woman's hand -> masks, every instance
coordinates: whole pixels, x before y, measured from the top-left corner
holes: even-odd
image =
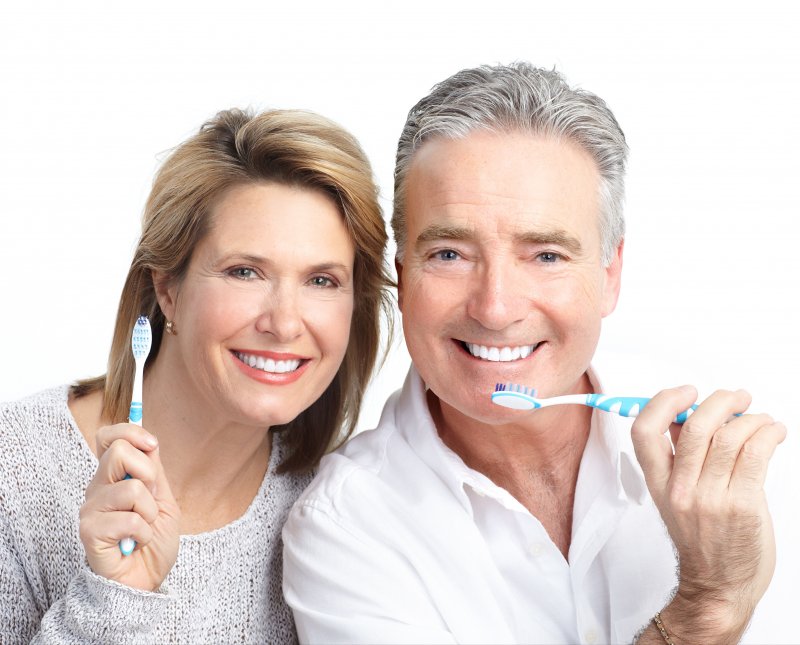
[[[158,589],[176,561],[179,543],[179,523],[180,511],[171,491],[160,460],[157,440],[144,429],[134,424],[122,423],[100,429],[96,438],[99,463],[98,470],[87,488],[85,502],[80,511],[80,535],[90,567],[96,574],[135,588],[150,591]],[[132,554],[125,556],[120,552],[119,541],[130,536],[136,541],[136,547]]]

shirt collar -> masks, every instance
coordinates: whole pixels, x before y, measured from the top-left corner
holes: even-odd
[[[610,467],[616,486],[616,495],[621,500],[626,499],[641,506],[647,498],[648,494],[642,473],[634,456],[630,430],[633,420],[594,409],[592,417],[592,427],[589,440],[603,455],[605,463]],[[603,387],[594,369],[591,366],[587,373],[594,392],[603,392]]]
[[[472,512],[471,504],[463,486],[468,486],[479,495],[492,497],[510,510],[525,511],[524,507],[506,490],[498,486],[482,473],[468,467],[458,455],[443,443],[437,432],[427,404],[425,385],[412,363],[395,409],[395,426],[419,456],[442,480],[460,501],[468,512]],[[638,464],[632,456],[632,446],[630,440],[630,422],[615,415],[595,410],[592,416],[592,427],[580,471],[588,467],[590,477],[613,478],[615,496],[622,501],[626,499],[639,505],[647,499],[647,490]],[[587,373],[595,392],[602,392],[600,383],[591,367]]]

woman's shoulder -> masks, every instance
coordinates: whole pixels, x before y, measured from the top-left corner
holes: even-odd
[[[61,385],[28,396],[16,401],[0,403],[0,461],[7,463],[9,459],[21,458],[27,453],[33,453],[43,450],[61,450],[73,433],[71,417],[67,404],[69,391],[69,385]]]
[[[0,423],[3,427],[23,425],[44,420],[52,420],[59,417],[64,417],[68,398],[69,385],[60,385],[35,393],[14,401],[0,402]]]

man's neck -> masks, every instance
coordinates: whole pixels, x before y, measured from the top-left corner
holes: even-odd
[[[541,522],[553,541],[567,559],[572,530],[572,515],[578,472],[591,425],[591,409],[581,406],[556,406],[538,410],[525,417],[521,423],[505,425],[491,425],[472,419],[439,399],[429,390],[428,405],[439,435],[446,445],[462,458],[467,466],[485,475],[495,483],[509,492]]]

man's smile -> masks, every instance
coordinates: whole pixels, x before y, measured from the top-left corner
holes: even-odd
[[[461,341],[457,341],[469,354],[478,359],[494,362],[508,362],[525,359],[533,353],[542,343],[529,344],[514,346],[495,346],[483,345]]]

